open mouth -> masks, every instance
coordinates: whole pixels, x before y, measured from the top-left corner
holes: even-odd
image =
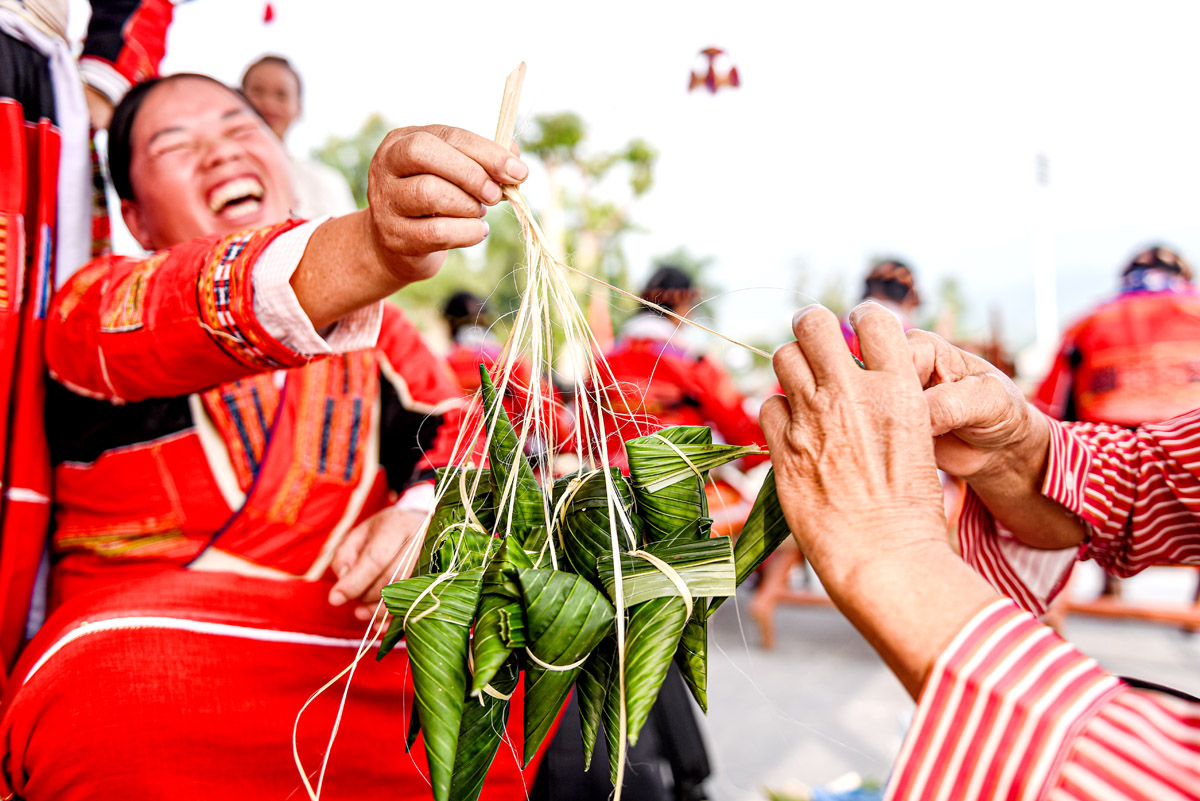
[[[233,220],[251,216],[259,211],[265,191],[261,182],[254,177],[239,177],[221,184],[209,192],[207,200],[210,210],[217,216]]]

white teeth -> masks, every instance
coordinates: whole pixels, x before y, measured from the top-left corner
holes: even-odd
[[[224,217],[234,220],[250,216],[258,212],[262,205],[260,201],[254,198],[247,198],[233,202],[225,207],[222,213]]]
[[[209,194],[208,204],[213,214],[218,213],[228,204],[232,201],[241,198],[250,198],[261,199],[264,193],[264,189],[260,181],[251,177],[244,177],[231,180],[218,186]]]

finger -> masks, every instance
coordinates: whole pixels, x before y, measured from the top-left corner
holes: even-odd
[[[381,229],[381,239],[390,244],[397,255],[418,257],[430,253],[468,247],[477,244],[487,237],[490,230],[487,221],[476,219],[463,219],[450,217],[404,218],[381,215],[376,218]]]
[[[937,336],[928,332],[915,329],[907,332],[906,337],[913,366],[923,387],[928,388],[934,377],[937,360]]]
[[[409,217],[446,216],[464,218],[480,218],[486,214],[486,206],[456,185],[438,176],[430,174],[423,174],[393,180],[385,193],[387,208],[400,216]]]
[[[858,337],[862,360],[867,370],[877,370],[901,374],[911,374],[911,360],[902,325],[895,315],[876,302],[867,301],[855,307],[848,318]]]
[[[498,202],[501,196],[500,186],[518,184],[528,176],[528,168],[522,161],[494,142],[462,129],[445,126],[430,126],[429,128],[412,130],[402,135],[394,148],[395,164],[394,174],[405,176],[427,172],[445,178],[488,205]]]
[[[788,400],[784,397],[777,394],[766,399],[760,409],[759,422],[772,454],[782,451],[786,428],[791,423],[792,413]]]
[[[846,344],[840,323],[834,313],[825,307],[814,304],[800,309],[793,318],[793,330],[802,353],[818,388],[823,384],[842,380],[857,368]]]
[[[352,596],[342,591],[340,579],[346,576],[358,561],[371,529],[370,520],[352,529],[336,550],[331,561],[331,566],[339,581],[330,592],[329,600],[332,605],[338,606],[346,602]]]
[[[815,380],[807,361],[797,343],[793,342],[778,347],[772,357],[772,366],[789,403],[793,406],[806,402],[815,392]]]
[[[385,572],[391,573],[388,569],[395,558],[398,550],[396,540],[390,537],[378,536],[376,531],[380,526],[376,525],[372,527],[372,535],[361,551],[358,559],[335,585],[331,593],[331,599],[335,593],[339,593],[346,598],[363,598],[380,575]],[[374,518],[368,525],[375,522]]]
[[[446,126],[433,126],[434,130],[450,144],[484,167],[493,180],[505,185],[518,184],[526,179],[529,173],[528,166],[508,149],[502,147],[492,140],[463,129]]]
[[[1007,421],[1016,410],[1013,402],[1002,383],[991,376],[970,376],[952,383],[940,384],[925,391],[924,396],[929,410],[932,433],[937,436],[963,428],[989,428]]]
[[[490,205],[498,202],[501,197],[500,184],[491,178],[489,171],[480,163],[430,130],[419,129],[393,133],[380,149],[380,165],[368,186],[368,199],[372,206],[378,205],[386,200],[385,190],[390,188],[385,179],[387,175],[402,178],[425,174],[435,175],[453,184],[480,202]],[[507,152],[493,144],[493,148]]]

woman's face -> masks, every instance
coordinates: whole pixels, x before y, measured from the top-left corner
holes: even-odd
[[[282,140],[292,123],[300,114],[299,86],[296,77],[288,68],[276,63],[266,62],[254,67],[245,77],[243,84],[243,90],[248,101],[262,116],[277,136]]]
[[[122,213],[131,232],[146,249],[158,250],[204,235],[222,234],[274,224],[288,219],[292,198],[285,157],[280,142],[237,94],[213,82],[185,77],[158,86],[144,99],[131,131],[130,178],[135,200],[122,202]]]

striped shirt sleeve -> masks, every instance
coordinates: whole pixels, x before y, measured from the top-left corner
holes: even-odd
[[[935,663],[887,789],[886,801],[953,801],[957,799],[1001,798],[1029,801],[1200,799],[1200,706],[1152,691],[1134,690],[1111,675],[1007,599],[998,599],[979,613],[965,626]]]
[[[1200,564],[1200,410],[1163,423],[1132,430],[1118,426],[1051,421],[1051,435],[1043,493],[1079,517],[1088,525],[1088,538],[1079,550],[1045,551],[1024,546],[991,515],[975,494],[968,492],[959,526],[960,549],[965,559],[999,590],[1028,610],[1040,614],[1063,587],[1076,558],[1091,559],[1118,576],[1129,576],[1148,566],[1168,564]]]
[[[1200,409],[1167,421],[1134,429],[1098,424],[1058,424],[1054,433],[1044,493],[1087,521],[1091,531],[1083,553],[1117,576],[1129,576],[1148,566],[1171,564],[1200,564]]]

